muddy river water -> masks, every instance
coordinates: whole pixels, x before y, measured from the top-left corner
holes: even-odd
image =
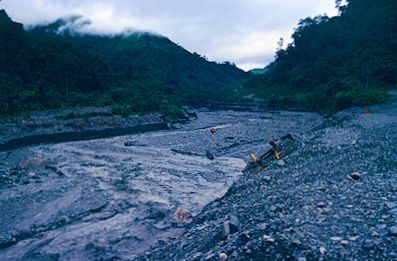
[[[321,117],[315,114],[292,112],[267,113],[263,112],[237,112],[229,111],[207,112],[198,112],[198,119],[186,124],[177,126],[175,130],[154,132],[104,139],[34,146],[11,151],[0,152],[0,260],[93,260],[132,259],[148,250],[153,244],[174,239],[183,233],[185,225],[174,218],[176,208],[185,208],[194,216],[206,205],[215,199],[224,195],[233,182],[239,178],[248,160],[249,151],[258,153],[266,149],[266,141],[290,133],[300,135],[322,121]],[[206,157],[207,150],[216,158],[212,161]],[[215,127],[217,131],[213,135],[209,130]],[[123,145],[128,141],[130,146]]]

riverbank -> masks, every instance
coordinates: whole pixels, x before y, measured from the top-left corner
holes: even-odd
[[[8,150],[36,144],[54,143],[105,138],[159,130],[164,130],[171,129],[173,123],[182,123],[189,120],[189,112],[185,110],[185,118],[176,120],[159,113],[155,113],[140,115],[134,115],[126,116],[114,115],[110,107],[98,108],[90,107],[70,109],[41,111],[34,112],[27,116],[15,117],[0,117],[0,150]]]
[[[41,144],[8,151],[0,151],[0,207],[4,210],[0,235],[0,260],[68,260],[72,259],[87,260],[109,259],[122,260],[217,260],[223,252],[230,260],[287,259],[311,260],[324,259],[379,259],[394,260],[396,244],[393,229],[396,224],[396,133],[396,102],[364,109],[360,108],[343,111],[328,119],[312,113],[284,111],[272,112],[198,111],[198,119],[184,124],[176,124],[176,129],[101,139],[53,144]],[[295,138],[295,148],[278,162],[271,160],[269,169],[251,172],[244,168],[252,151],[259,155],[267,149],[267,141],[281,137],[290,132]],[[184,224],[175,219],[174,213],[179,208],[185,209],[193,216],[192,223]],[[207,158],[207,150],[215,157],[213,161]]]

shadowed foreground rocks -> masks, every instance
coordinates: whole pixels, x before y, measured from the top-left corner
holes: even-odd
[[[339,113],[308,133],[296,134],[297,149],[282,159],[285,164],[271,163],[269,170],[252,175],[252,170],[246,170],[243,177],[233,184],[225,196],[206,206],[202,212],[193,218],[186,231],[179,239],[162,244],[148,251],[140,260],[327,260],[397,260],[397,128],[397,103],[370,108],[372,113],[365,113],[360,109],[353,109]],[[237,225],[230,226],[231,217]]]

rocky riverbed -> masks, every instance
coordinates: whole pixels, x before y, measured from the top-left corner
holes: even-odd
[[[346,110],[328,119],[316,114],[299,112],[270,112],[198,111],[198,119],[185,124],[175,124],[173,130],[160,131],[102,139],[33,146],[0,152],[0,260],[267,260],[355,260],[396,260],[397,190],[397,123],[397,103],[365,109]],[[293,149],[287,151],[280,160],[269,159],[265,169],[246,168],[251,151],[259,155],[269,148],[267,141],[278,138],[290,132],[295,139]],[[181,210],[189,216],[183,220],[174,212]],[[209,154],[215,157],[214,161],[207,158]]]
[[[182,209],[195,218],[206,205],[225,194],[231,185],[240,178],[251,150],[263,150],[267,140],[274,138],[287,131],[305,132],[313,125],[322,121],[321,117],[315,114],[292,112],[276,112],[272,113],[220,111],[215,112],[199,111],[198,119],[185,124],[174,124],[174,130],[161,131],[94,140],[38,145],[0,152],[0,243],[0,260],[109,260],[116,259],[129,260],[143,254],[152,246],[173,241],[185,232],[186,220],[176,218],[175,211]],[[208,153],[214,156],[214,161],[207,158]],[[215,134],[210,133],[212,128],[217,129]]]
[[[178,239],[151,249],[140,260],[332,260],[397,260],[397,102],[365,109],[354,109],[341,112],[306,132],[301,133],[296,129],[289,130],[296,136],[296,149],[281,160],[282,164],[273,161],[267,170],[254,173],[251,168],[246,170],[241,178],[230,188],[225,196],[206,206],[187,228],[185,233]],[[316,123],[308,123],[311,127]]]

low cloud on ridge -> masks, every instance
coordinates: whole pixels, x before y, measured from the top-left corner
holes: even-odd
[[[304,0],[300,1],[288,0],[247,0],[241,1],[219,0],[128,0],[19,0],[4,0],[0,2],[0,7],[6,10],[13,20],[27,24],[39,24],[51,22],[59,18],[74,15],[82,15],[93,22],[84,29],[94,33],[114,34],[130,29],[140,31],[145,31],[162,34],[192,52],[196,52],[218,62],[229,61],[246,70],[258,67],[263,67],[272,61],[277,47],[278,38],[282,37],[288,40],[299,20],[308,16],[313,16],[326,13],[331,16],[336,15],[337,11],[334,7],[334,0]]]

